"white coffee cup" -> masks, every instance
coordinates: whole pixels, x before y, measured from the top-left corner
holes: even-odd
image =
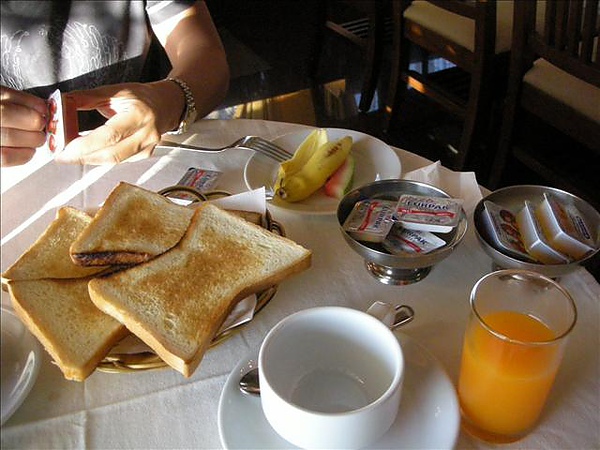
[[[361,448],[373,443],[387,431],[394,422],[399,408],[404,369],[404,361],[400,343],[389,328],[390,306],[382,308],[381,304],[371,309],[381,320],[361,311],[342,307],[321,307],[304,310],[285,318],[268,333],[260,349],[258,361],[260,378],[262,409],[269,423],[278,434],[294,445],[305,448]]]

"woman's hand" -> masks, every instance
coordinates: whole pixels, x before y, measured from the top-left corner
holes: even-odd
[[[149,157],[163,133],[177,128],[185,106],[183,90],[173,81],[163,80],[152,83],[127,83],[110,85],[88,90],[73,91],[65,94],[73,98],[77,110],[97,110],[107,118],[105,124],[71,141],[62,152],[55,155],[55,161],[68,163],[91,164],[117,163],[135,157]],[[205,2],[199,1],[178,15],[153,27],[155,34],[165,49],[172,66],[169,76],[185,80],[193,92],[198,118],[202,118],[221,102],[226,94],[229,81],[229,71],[225,52]],[[33,156],[35,148],[43,144],[45,140],[46,101],[33,96],[6,88],[2,88],[2,164],[11,165],[25,162]]]
[[[163,80],[155,83],[130,83],[106,86],[90,90],[74,91],[67,94],[74,99],[78,110],[97,110],[108,119],[105,124],[70,142],[61,153],[56,155],[56,161],[68,163],[92,164],[118,163],[135,155],[140,158],[150,156],[155,145],[159,142],[162,133],[175,128],[184,106],[184,98],[181,89],[172,82]]]
[[[12,166],[26,163],[34,156],[36,149],[44,144],[46,139],[45,127],[46,123],[47,109],[46,101],[33,95],[6,87],[0,85],[0,150],[2,166]]]

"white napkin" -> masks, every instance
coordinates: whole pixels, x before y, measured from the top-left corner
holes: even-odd
[[[468,216],[470,215],[481,198],[482,194],[474,172],[459,172],[453,171],[442,166],[439,160],[429,165],[404,174],[403,178],[405,179],[427,183],[445,191],[451,197],[463,200],[463,208]]]
[[[265,214],[266,210],[266,205],[265,188],[261,187],[257,189],[226,197],[221,197],[210,202],[224,209],[236,210],[240,210]]]

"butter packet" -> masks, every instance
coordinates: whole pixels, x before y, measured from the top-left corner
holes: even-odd
[[[208,192],[214,188],[223,172],[213,170],[191,167],[190,166],[177,184],[179,186],[183,186],[190,187],[201,193]],[[184,206],[198,199],[197,196],[182,190],[176,190],[168,194],[168,197],[173,201]]]
[[[525,200],[523,208],[516,215],[517,222],[522,234],[524,243],[528,252],[537,260],[545,264],[565,264],[571,262],[570,258],[552,247],[546,239],[543,233],[540,225],[535,214],[534,208],[529,201]]]
[[[350,235],[357,240],[362,241],[379,243],[383,241],[394,224],[393,217],[396,206],[396,201],[368,199],[357,202],[343,224],[343,229]]]
[[[399,222],[405,228],[414,230],[447,233],[451,231],[459,222],[462,204],[462,200],[457,199],[404,194],[400,196],[397,207],[396,217]]]
[[[442,247],[447,243],[444,240],[430,232],[407,229],[398,224],[395,224],[381,245],[388,251],[393,254],[398,255],[409,253],[410,254],[425,254]]]
[[[544,193],[544,198],[536,210],[536,216],[549,243],[556,249],[578,260],[595,249],[594,241],[590,230],[581,214],[574,204],[561,204],[554,196]]]
[[[486,199],[484,202],[484,214],[483,214],[489,235],[492,240],[495,247],[502,252],[528,262],[536,262],[527,251],[524,241],[518,226],[515,214],[508,209]]]
[[[194,188],[200,192],[207,192],[213,189],[216,185],[218,180],[223,172],[213,170],[190,167],[177,184]]]

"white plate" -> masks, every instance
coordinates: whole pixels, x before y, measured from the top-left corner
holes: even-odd
[[[441,365],[429,352],[406,335],[396,333],[401,344],[406,362],[406,371],[400,408],[396,421],[384,436],[368,448],[405,449],[421,448],[450,449],[454,446],[458,436],[460,421],[459,407],[454,387]],[[218,423],[221,442],[225,449],[258,448],[264,449],[275,448],[294,448],[294,446],[279,436],[270,426],[262,412],[260,398],[244,394],[240,391],[238,385],[241,375],[256,365],[257,358],[249,359],[240,362],[229,375],[220,398],[218,414]]]
[[[353,182],[353,186],[357,187],[378,180],[399,178],[401,174],[401,163],[396,153],[386,144],[378,139],[357,131],[333,128],[326,128],[330,140],[340,139],[346,136],[351,136],[353,140],[352,152],[355,158],[356,165]],[[248,161],[244,170],[245,183],[250,190],[265,186],[268,191],[272,190],[279,166],[277,162],[259,153],[255,153]],[[339,200],[325,195],[322,190],[320,190],[301,202],[287,203],[276,198],[270,201],[271,205],[300,213],[315,214],[332,214],[336,212]],[[312,130],[308,129],[275,138],[273,142],[293,153]]]
[[[5,423],[20,406],[29,393],[35,382],[39,371],[42,355],[40,346],[38,342],[17,317],[13,312],[3,306],[1,310],[1,400],[1,426]]]

